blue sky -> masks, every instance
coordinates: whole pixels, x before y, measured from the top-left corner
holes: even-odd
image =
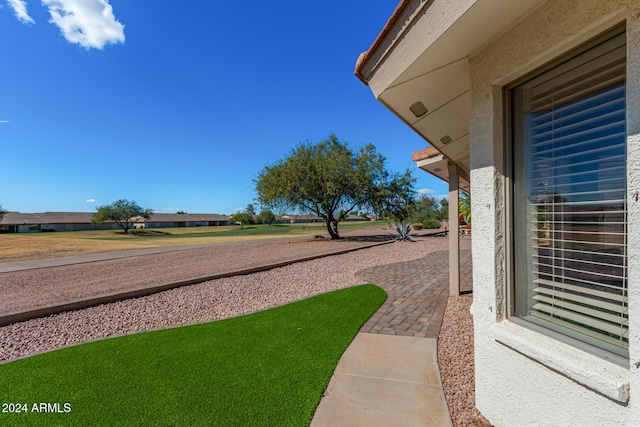
[[[446,194],[446,184],[415,168],[410,152],[424,148],[427,143],[375,100],[370,90],[353,75],[356,59],[361,51],[367,50],[397,5],[395,0],[257,1],[234,2],[185,0],[180,2],[137,0],[0,0],[0,148],[0,204],[5,210],[25,212],[60,211],[94,211],[96,207],[125,197],[157,212],[232,213],[255,199],[253,179],[264,166],[285,157],[299,142],[321,140],[333,132],[354,147],[372,142],[387,159],[389,170],[400,172],[410,167],[418,179],[416,188],[435,196]]]

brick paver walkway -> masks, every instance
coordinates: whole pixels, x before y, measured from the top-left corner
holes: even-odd
[[[448,251],[438,251],[416,260],[373,267],[359,271],[356,276],[364,281],[382,287],[388,294],[388,299],[360,330],[359,332],[420,337],[437,338],[439,333],[449,292],[448,273]],[[471,291],[472,287],[471,250],[460,250],[460,261],[461,291]]]

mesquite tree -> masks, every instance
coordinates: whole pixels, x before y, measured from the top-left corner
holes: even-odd
[[[143,209],[134,201],[130,201],[125,199],[121,199],[108,205],[99,206],[96,213],[92,214],[91,222],[96,225],[105,222],[116,222],[127,234],[129,229],[133,227],[134,223],[140,218],[149,219],[153,213],[151,209]]]
[[[339,140],[333,133],[327,138],[317,143],[302,143],[295,147],[286,158],[264,168],[258,175],[255,181],[258,200],[263,206],[284,205],[300,211],[311,212],[322,218],[332,239],[340,238],[338,231],[338,212],[344,211],[346,216],[355,209],[392,213],[400,200],[409,204],[414,198],[413,186],[415,181],[408,169],[404,174],[391,173],[385,168],[385,157],[378,153],[371,143],[354,151],[349,148],[347,143]]]

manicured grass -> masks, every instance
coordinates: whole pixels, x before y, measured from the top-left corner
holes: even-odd
[[[157,231],[157,234],[144,235],[135,235],[135,231],[130,231],[128,235],[121,233],[107,237],[103,237],[93,238],[96,240],[121,240],[134,238],[139,239],[195,238],[213,237],[256,236],[270,235],[282,237],[299,235],[300,236],[326,233],[326,227],[324,223],[311,223],[309,224],[275,225],[248,225],[241,228],[238,225],[232,228],[226,227],[223,229],[209,228],[209,231],[199,231],[197,226],[190,228],[191,232],[184,232],[184,229],[179,229],[181,233],[175,233],[175,230],[163,232],[163,229],[149,229],[149,231]],[[341,224],[340,231],[346,231],[365,228],[365,226],[381,226],[380,222],[375,223],[367,222],[369,223]]]
[[[0,365],[0,403],[26,403],[29,413],[0,413],[0,425],[144,425],[301,426],[308,425],[340,357],[359,329],[386,299],[386,292],[373,285],[363,285],[317,296],[309,299],[250,315],[204,324],[132,335],[80,345]],[[62,412],[69,403],[70,413],[31,412],[35,403],[58,403]]]
[[[176,234],[170,232],[147,235],[136,235],[135,231],[130,231],[128,236],[123,234],[107,237],[94,238],[97,240],[120,240],[136,238],[137,239],[155,239],[178,238],[193,238],[216,237],[250,236],[271,235],[285,236],[292,235],[305,235],[309,232],[316,233],[322,233],[326,230],[315,223],[313,226],[295,225],[250,225],[243,228],[237,226],[232,229],[227,229],[207,231],[200,231],[195,227],[189,229],[193,232]]]

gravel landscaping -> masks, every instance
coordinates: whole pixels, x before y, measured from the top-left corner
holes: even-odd
[[[453,424],[457,426],[492,426],[475,407],[474,353],[473,323],[470,308],[473,301],[472,295],[463,295],[456,297],[449,297],[438,339],[438,360],[443,388],[451,416]]]
[[[359,284],[353,273],[368,267],[419,258],[437,250],[446,250],[448,243],[446,238],[425,238],[416,243],[397,242],[340,255],[317,259],[248,275],[220,279],[174,289],[147,296],[49,316],[13,324],[0,328],[0,361],[5,361],[32,354],[83,342],[142,331],[208,321],[240,315],[265,309],[325,292]],[[131,260],[116,260],[108,262],[112,277],[127,269]],[[193,268],[187,250],[182,256],[183,263],[172,263],[173,269],[172,274],[178,275],[180,268],[190,272]],[[66,268],[75,273],[82,266],[55,267],[58,275]],[[233,248],[240,251],[234,255],[239,259],[245,259],[247,254],[242,252],[244,247],[238,245]],[[262,261],[255,258],[262,252],[252,252],[254,264]],[[275,256],[276,247],[272,247],[266,256]],[[19,272],[26,275],[40,270]],[[226,256],[233,258],[230,249]],[[95,265],[87,264],[94,271]],[[75,277],[85,277],[86,273]],[[217,262],[212,258],[211,263]]]
[[[348,237],[337,242],[326,239],[303,238],[262,242],[221,244],[188,250],[87,263],[12,272],[0,273],[0,315],[17,311],[25,311],[47,305],[94,297],[105,294],[132,290],[199,277],[210,276],[225,272],[281,262],[298,258],[323,254],[339,250],[353,249],[391,238],[388,230],[385,235]]]
[[[421,258],[435,251],[448,250],[448,239],[441,237],[422,237],[416,243],[396,242],[335,256],[317,259],[248,275],[219,279],[174,289],[147,296],[49,316],[0,327],[0,363],[45,351],[94,340],[138,332],[203,322],[231,317],[266,309],[337,289],[360,284],[354,274],[366,268]],[[196,276],[205,269],[220,268],[221,262],[234,262],[234,266],[264,264],[274,259],[281,260],[283,256],[305,255],[324,250],[320,247],[331,242],[319,242],[313,250],[309,249],[313,244],[301,245],[271,242],[247,252],[247,246],[239,245],[229,246],[216,254],[214,249],[177,252],[153,256],[154,262],[149,263],[152,256],[121,260],[0,274],[0,291],[4,293],[7,285],[22,283],[21,290],[24,296],[25,286],[30,286],[35,299],[47,297],[43,293],[52,282],[61,283],[63,278],[75,284],[64,298],[77,297],[73,292],[95,292],[96,286],[82,287],[83,280],[98,285],[110,278],[121,288],[131,285],[130,269],[137,271],[136,286],[147,282],[158,273],[162,278]],[[439,338],[438,357],[444,390],[454,425],[490,425],[474,407],[475,400],[473,358],[473,325],[469,311],[472,296],[449,297]],[[5,310],[12,305],[3,297]]]

